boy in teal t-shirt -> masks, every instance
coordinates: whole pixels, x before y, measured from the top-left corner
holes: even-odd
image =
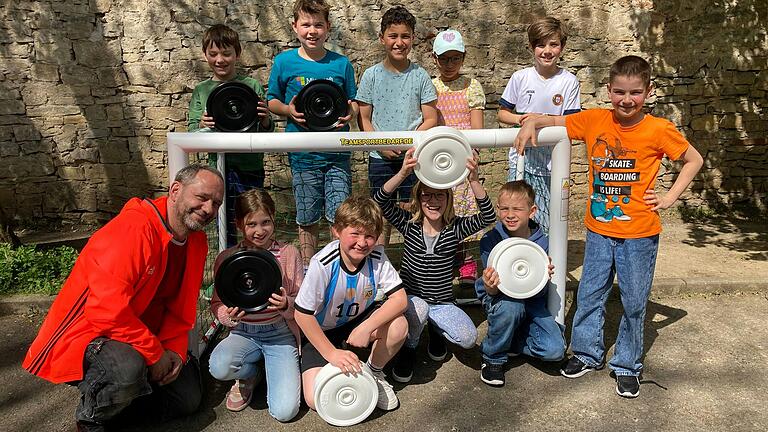
[[[267,98],[270,110],[287,118],[286,132],[306,131],[304,115],[296,111],[294,99],[304,86],[314,80],[323,79],[332,81],[340,86],[347,95],[349,107],[348,115],[338,119],[337,130],[349,130],[348,122],[357,115],[357,103],[353,101],[357,92],[353,68],[347,57],[323,48],[330,32],[329,7],[324,0],[297,0],[293,7],[294,19],[292,27],[302,46],[281,53],[275,57],[270,75]],[[350,194],[351,184],[350,152],[289,152],[301,254],[306,268],[316,251],[318,240],[318,223],[324,217],[329,223],[333,223],[336,209]]]
[[[381,62],[365,70],[361,79],[357,96],[360,107],[359,125],[361,130],[368,132],[375,131],[397,131],[426,130],[438,124],[438,114],[436,106],[437,92],[429,74],[422,67],[407,59],[412,47],[416,22],[415,18],[404,6],[395,6],[385,12],[381,22],[379,39],[385,50],[387,56]],[[368,171],[368,175],[372,195],[400,170],[404,156],[398,151],[370,152]],[[412,173],[393,193],[393,199],[403,202],[408,202],[416,177]],[[391,228],[388,224],[378,243],[387,244]]]
[[[188,131],[193,132],[207,128],[214,128],[216,120],[206,112],[207,99],[215,87],[226,81],[240,81],[250,86],[261,99],[258,110],[261,120],[258,126],[260,130],[272,131],[274,127],[266,103],[265,91],[259,82],[254,78],[237,74],[236,67],[242,50],[238,35],[235,31],[224,25],[219,24],[211,27],[204,33],[202,50],[206,61],[213,72],[213,77],[199,83],[194,89],[189,107]],[[263,187],[264,181],[263,155],[259,153],[249,153],[245,154],[227,154],[225,160],[227,228],[227,245],[231,248],[237,241],[237,232],[234,222],[234,204],[236,196],[248,189]],[[211,161],[215,163],[215,154],[212,154]]]

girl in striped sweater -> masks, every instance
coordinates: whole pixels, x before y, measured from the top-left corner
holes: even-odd
[[[411,381],[416,348],[425,325],[429,322],[429,335],[428,355],[435,361],[442,361],[447,354],[446,340],[467,349],[475,345],[477,330],[469,316],[455,304],[452,287],[454,257],[462,240],[482,230],[496,221],[492,203],[479,180],[477,153],[467,161],[469,183],[478,204],[479,213],[469,216],[455,217],[453,207],[453,194],[451,189],[436,189],[417,182],[412,193],[410,207],[413,213],[400,208],[390,199],[390,195],[411,173],[417,162],[412,148],[407,151],[401,170],[376,192],[373,199],[381,206],[384,216],[403,236],[403,251],[400,273],[409,301],[405,315],[409,325],[408,337],[396,360],[392,371],[393,379],[403,383]]]
[[[236,380],[227,395],[226,406],[230,411],[241,411],[250,404],[254,387],[262,376],[266,374],[267,388],[267,402],[270,415],[281,422],[288,422],[298,413],[300,400],[301,383],[298,346],[300,339],[299,329],[293,318],[293,302],[303,281],[303,266],[299,252],[293,245],[277,241],[275,237],[275,205],[268,193],[260,189],[251,189],[238,196],[235,205],[235,223],[244,236],[239,244],[220,253],[214,265],[215,272],[224,260],[233,253],[243,249],[260,248],[270,251],[280,264],[283,278],[280,294],[273,294],[269,301],[271,305],[261,311],[248,313],[236,307],[228,307],[222,303],[216,290],[211,301],[211,309],[220,322],[231,329],[229,336],[216,346],[210,357],[209,368],[212,376],[219,380]],[[264,360],[265,374],[261,369],[259,363]]]

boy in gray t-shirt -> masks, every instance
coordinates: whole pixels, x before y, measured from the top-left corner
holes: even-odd
[[[408,59],[413,40],[416,18],[403,6],[395,6],[386,11],[382,18],[379,40],[385,48],[386,56],[383,61],[365,70],[360,81],[356,98],[360,106],[359,126],[364,131],[426,130],[437,125],[438,116],[436,107],[437,93],[429,75],[423,68]],[[377,191],[384,183],[399,171],[402,164],[401,151],[370,152],[368,174],[372,195]],[[392,195],[401,202],[410,199],[410,191],[415,181],[415,177],[412,173]],[[387,227],[386,234],[379,238],[379,243],[383,243],[391,228]]]

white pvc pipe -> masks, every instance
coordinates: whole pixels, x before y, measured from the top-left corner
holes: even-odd
[[[400,132],[312,132],[290,133],[223,133],[219,132],[193,133],[168,133],[169,176],[171,181],[179,170],[188,164],[187,154],[191,152],[236,152],[241,153],[258,152],[317,151],[356,151],[405,150],[417,144],[429,135],[430,131],[404,131]],[[570,187],[570,141],[564,127],[549,127],[538,130],[538,146],[553,146],[552,163],[550,215],[550,254],[555,268],[548,295],[548,308],[559,324],[564,324],[565,288],[567,261],[568,206]],[[516,128],[482,129],[456,131],[465,136],[473,148],[511,147],[520,129]],[[220,212],[220,221],[227,220]]]

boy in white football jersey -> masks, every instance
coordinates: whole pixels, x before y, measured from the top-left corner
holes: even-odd
[[[580,111],[580,85],[575,75],[559,67],[558,62],[567,41],[566,29],[557,18],[546,17],[536,21],[528,27],[529,48],[533,55],[533,66],[515,72],[510,79],[499,102],[498,120],[502,123],[520,126],[530,114],[566,115]],[[551,162],[551,146],[526,149],[524,180],[534,188],[536,195],[536,204],[538,211],[533,218],[547,233],[549,226],[549,213]],[[508,181],[516,180],[517,152],[513,147],[509,154],[509,164]]]
[[[295,319],[305,336],[302,346],[301,368],[304,398],[310,408],[315,409],[314,386],[316,375],[325,364],[330,363],[348,373],[358,373],[362,370],[360,361],[355,353],[345,347],[367,348],[371,344],[371,353],[366,364],[376,380],[379,393],[377,406],[384,410],[394,410],[399,403],[391,385],[387,382],[382,369],[399,350],[407,336],[408,326],[403,314],[407,306],[407,300],[400,277],[388,259],[382,246],[375,243],[383,228],[384,220],[379,206],[369,197],[353,196],[345,200],[337,210],[332,231],[337,238],[312,257],[308,270],[295,301]]]

